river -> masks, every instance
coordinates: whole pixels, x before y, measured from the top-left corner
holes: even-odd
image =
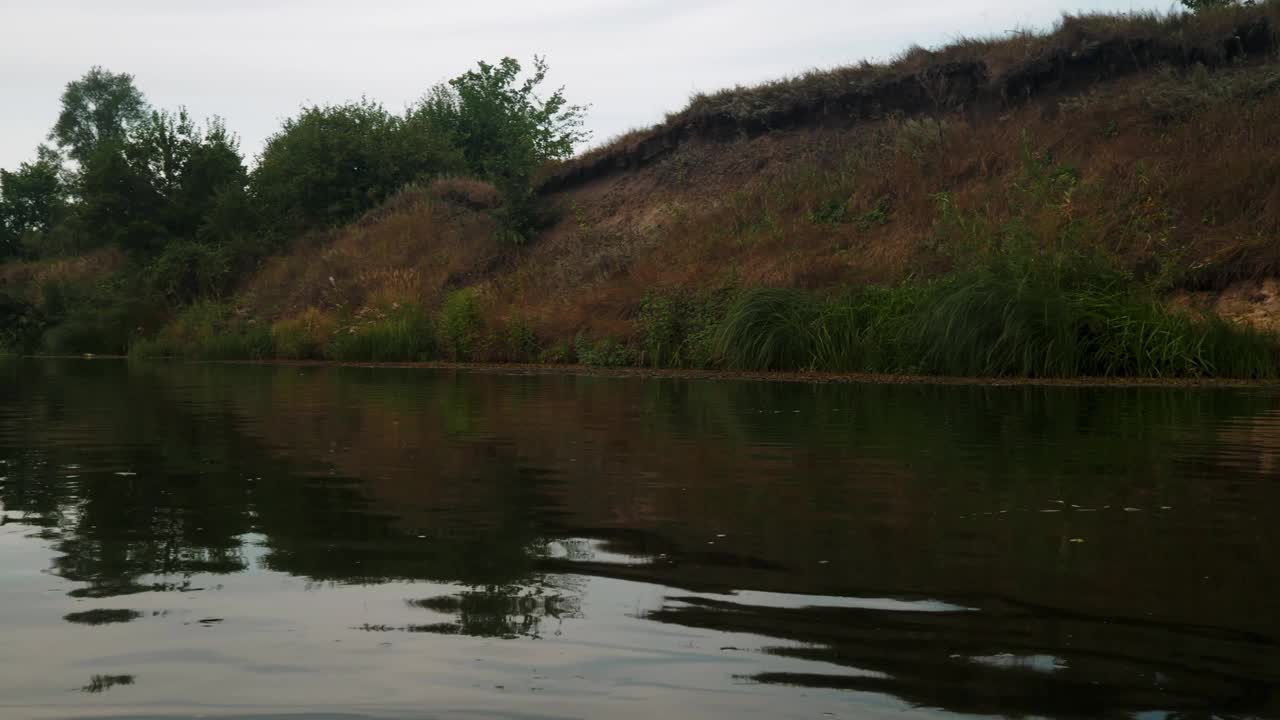
[[[1280,716],[1280,392],[1264,388],[1079,388],[785,383],[402,369],[152,363],[101,360],[0,360],[0,718],[118,717],[534,718],[933,718],[958,716],[1168,718]]]

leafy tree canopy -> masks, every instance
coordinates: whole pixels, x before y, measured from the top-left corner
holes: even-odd
[[[1251,6],[1255,4],[1253,0],[1181,0],[1182,5],[1192,11],[1199,11],[1207,9],[1237,6]]]
[[[496,184],[506,200],[500,219],[509,238],[520,243],[547,222],[532,189],[535,173],[547,161],[571,157],[575,146],[590,136],[583,128],[587,107],[569,103],[560,87],[544,99],[537,93],[549,70],[544,59],[535,56],[532,73],[521,79],[523,68],[518,61],[508,56],[495,65],[480,61],[477,67],[433,89],[410,114],[410,122],[423,124],[437,135],[445,137],[461,151],[469,172]]]
[[[68,83],[61,98],[61,111],[49,137],[75,161],[84,162],[101,143],[121,137],[132,127],[145,121],[147,117],[147,103],[143,95],[135,86],[131,75],[113,73],[96,65],[79,80]]]
[[[100,143],[82,164],[78,188],[81,202],[79,208],[87,232],[98,236],[99,242],[115,242],[132,251],[153,252],[174,238],[194,238],[225,192],[243,192],[247,176],[236,138],[227,132],[221,120],[214,118],[202,129],[182,109],[175,113],[154,111],[123,136]]]
[[[52,149],[43,145],[38,148],[36,162],[22,163],[16,171],[0,170],[0,256],[18,253],[22,238],[28,234],[43,232],[51,228],[66,208],[68,190],[63,175],[61,157]]]
[[[516,59],[505,57],[496,65],[481,61],[477,67],[435,88],[426,96],[412,115],[448,137],[460,148],[471,171],[500,184],[527,184],[541,163],[571,156],[575,145],[588,139],[589,135],[583,128],[587,107],[569,104],[561,87],[544,99],[538,95],[538,88],[545,80],[549,68],[543,58],[535,57],[531,74],[521,80],[522,66]]]
[[[341,105],[305,107],[297,117],[286,120],[281,130],[267,141],[251,180],[251,189],[263,212],[277,229],[285,230],[327,225],[350,220],[417,178],[461,169],[461,159],[444,136],[432,133],[430,127],[387,112],[379,103],[363,100]]]

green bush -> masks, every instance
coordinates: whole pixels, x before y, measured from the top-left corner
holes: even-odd
[[[534,362],[539,359],[543,351],[541,340],[532,326],[522,319],[517,318],[508,323],[503,341],[503,353],[507,361],[514,362]]]
[[[196,302],[187,307],[152,340],[135,343],[129,354],[134,357],[175,357],[208,360],[244,360],[268,358],[274,356],[274,346],[270,328],[267,324],[245,317],[229,304],[206,300]]]
[[[168,243],[143,271],[143,279],[149,291],[173,304],[189,302],[197,298],[219,296],[233,280],[234,255],[226,247],[179,240]]]
[[[43,351],[54,354],[124,354],[141,335],[141,328],[158,323],[165,309],[139,287],[136,276],[131,273],[120,273],[97,281],[50,281],[42,288],[43,300],[41,309],[49,326],[42,339]]]
[[[252,194],[269,225],[284,231],[343,223],[372,208],[405,185],[420,178],[462,169],[462,159],[445,134],[417,118],[394,116],[377,103],[365,100],[340,105],[307,107],[295,118],[286,119],[281,130],[268,139],[250,182]]]
[[[471,358],[478,343],[480,319],[479,310],[474,291],[470,289],[461,289],[452,292],[447,296],[440,310],[437,322],[439,345],[445,357],[454,361],[465,361]]]
[[[628,367],[637,364],[637,356],[633,351],[615,338],[605,338],[592,343],[585,335],[579,335],[575,340],[574,352],[577,362],[583,365],[595,367]]]
[[[638,321],[642,345],[639,362],[657,367],[686,367],[705,368],[713,363],[715,356],[715,334],[725,312],[723,295],[710,293],[675,292],[670,293],[650,292],[641,300]]]
[[[562,340],[542,350],[537,357],[537,361],[541,363],[555,365],[573,364],[576,360],[576,355],[575,344],[566,340]]]

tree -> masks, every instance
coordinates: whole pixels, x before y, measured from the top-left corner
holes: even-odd
[[[495,65],[480,61],[476,69],[467,72],[432,90],[411,114],[411,121],[424,123],[459,147],[471,172],[494,183],[504,195],[507,206],[509,229],[521,236],[529,234],[534,213],[532,180],[539,167],[549,160],[563,159],[572,155],[575,145],[588,139],[589,133],[583,130],[586,107],[569,104],[561,87],[544,99],[537,94],[549,68],[543,58],[535,57],[532,73],[521,81],[522,65],[508,56]]]
[[[1183,6],[1192,11],[1197,12],[1205,9],[1238,6],[1251,6],[1255,4],[1253,0],[1181,0]]]
[[[0,169],[0,256],[17,253],[25,236],[49,230],[63,213],[67,203],[67,188],[63,178],[61,158],[55,150],[43,145],[38,148],[36,162],[22,163],[17,170],[12,172]]]
[[[177,112],[154,111],[123,135],[100,143],[82,163],[79,184],[79,209],[86,231],[94,234],[100,242],[114,242],[134,252],[153,254],[175,239],[195,239],[224,192],[244,192],[247,176],[236,138],[227,132],[221,120],[214,118],[202,130],[182,108]]]
[[[297,117],[286,120],[282,129],[267,141],[251,180],[251,191],[270,222],[279,230],[288,231],[345,222],[376,205],[393,193],[418,178],[461,168],[461,160],[443,136],[434,135],[424,126],[387,112],[380,104],[366,100],[341,105],[305,107]]]
[[[480,61],[476,69],[450,80],[446,86],[436,86],[421,103],[415,114],[437,130],[446,134],[460,147],[471,170],[493,181],[528,180],[544,161],[570,157],[576,144],[590,137],[583,129],[586,107],[568,104],[561,87],[544,100],[537,93],[549,69],[543,58],[535,57],[533,73],[521,82],[522,65],[508,56],[495,65]]]
[[[143,95],[134,85],[132,75],[113,73],[99,66],[93,66],[81,79],[68,84],[61,98],[62,109],[49,137],[74,160],[82,163],[90,157],[99,145],[110,140],[122,138],[129,129],[147,119],[147,104]]]
[[[162,198],[162,211],[157,220],[174,237],[193,238],[213,209],[219,193],[243,191],[247,182],[247,175],[236,137],[227,131],[222,120],[216,117],[209,120],[203,130],[192,120],[184,107],[175,112],[161,111],[154,112],[130,132],[126,146],[126,155],[148,178],[153,190]]]
[[[96,145],[91,153],[82,161],[78,184],[77,221],[86,240],[80,244],[87,247],[116,244],[132,252],[150,253],[162,246],[166,233],[159,220],[165,199],[157,190],[145,165],[135,161],[125,138],[111,138]]]

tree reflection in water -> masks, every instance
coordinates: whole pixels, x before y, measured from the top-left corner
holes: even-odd
[[[650,622],[759,637],[772,657],[817,661],[827,670],[752,673],[755,682],[886,693],[912,704],[961,712],[1054,717],[1122,717],[1158,708],[1186,717],[1280,714],[1280,565],[1279,423],[1274,395],[1231,391],[826,387],[354,371],[36,362],[0,388],[0,523],[23,525],[56,553],[50,572],[76,584],[70,594],[87,602],[141,593],[199,591],[226,575],[271,571],[321,586],[430,581],[457,591],[406,600],[415,621],[372,620],[358,628],[531,641],[558,633],[581,616],[592,577],[666,589],[666,600],[639,615]],[[928,613],[840,604],[854,597],[940,600],[960,608]],[[65,615],[89,633],[138,619],[138,611],[105,607]],[[741,589],[800,597],[778,606],[752,602]],[[124,682],[114,676],[97,676],[96,693]]]

